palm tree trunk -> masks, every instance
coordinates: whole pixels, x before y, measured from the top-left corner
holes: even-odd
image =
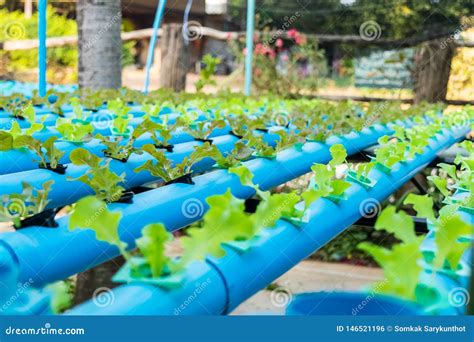
[[[81,88],[102,89],[100,88],[115,89],[121,87],[121,67],[122,45],[120,34],[122,17],[121,12],[121,0],[77,0],[77,14],[78,32],[79,40],[78,45],[79,53],[78,76],[79,85]]]

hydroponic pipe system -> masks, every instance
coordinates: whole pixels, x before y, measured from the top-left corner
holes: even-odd
[[[37,189],[41,188],[45,181],[54,181],[48,196],[49,202],[47,208],[54,208],[73,203],[80,198],[92,193],[92,189],[88,186],[80,181],[74,180],[80,177],[89,170],[89,166],[82,165],[78,166],[71,164],[66,164],[67,168],[64,174],[60,174],[44,169],[33,169],[25,171],[0,175],[0,195],[22,193],[22,184],[16,180],[21,179],[28,179],[28,184]],[[141,154],[133,153],[126,162],[119,161],[114,159],[110,161],[109,169],[118,175],[125,174],[124,187],[130,189],[154,181],[160,180],[153,176],[147,171],[134,172],[134,170],[148,161],[154,161],[153,157],[147,153]],[[196,140],[184,143],[174,145],[173,152],[165,152],[166,157],[175,165],[179,164],[194,151],[194,148],[204,143]],[[233,150],[235,143],[240,139],[232,135],[227,134],[212,138],[213,145],[224,155]],[[215,162],[210,158],[205,158],[191,167],[194,172],[203,172],[209,170]],[[262,139],[271,146],[275,146],[279,136],[271,132],[262,134]]]
[[[72,232],[68,230],[68,216],[58,220],[59,227],[52,229],[37,227],[23,229],[14,233],[0,234],[0,241],[5,248],[0,248],[0,260],[5,260],[5,266],[0,268],[0,279],[8,273],[17,272],[19,281],[33,279],[36,286],[62,279],[92,267],[119,255],[116,247],[104,242],[97,241],[93,230],[76,230]],[[109,205],[109,209],[119,211],[123,213],[119,228],[120,238],[132,247],[146,224],[162,222],[168,230],[173,231],[200,219],[207,209],[206,198],[211,195],[224,193],[230,188],[233,194],[240,198],[248,198],[254,194],[254,190],[241,185],[239,178],[225,170],[217,170],[194,178],[195,185],[179,184],[172,184],[136,195],[132,204],[113,203]],[[257,158],[244,163],[254,175],[254,181],[263,189],[267,190],[309,172],[313,163],[327,163],[331,158],[329,148],[335,144],[343,144],[350,155],[374,144],[380,137],[394,132],[387,125],[378,125],[363,129],[361,133],[353,133],[347,136],[329,138],[326,143],[309,142],[304,145],[301,151],[294,149],[287,149],[278,154],[275,160]]]
[[[18,180],[27,180],[29,185],[36,189],[41,189],[45,181],[54,181],[49,194],[49,201],[47,208],[55,208],[73,203],[79,199],[92,193],[92,189],[87,185],[75,179],[79,178],[89,170],[89,166],[84,165],[78,166],[71,164],[67,164],[67,168],[64,174],[60,174],[44,169],[38,169],[15,173],[8,174],[0,176],[0,191],[2,195],[9,194],[22,193],[22,185]],[[131,189],[149,182],[158,181],[157,177],[152,176],[148,171],[135,172],[134,170],[149,160],[154,161],[153,157],[146,153],[141,154],[132,154],[127,162],[112,160],[109,165],[109,170],[119,175],[125,173],[124,188]],[[175,165],[181,162],[193,152],[195,147],[204,144],[201,142],[194,141],[175,145],[172,153],[165,152],[166,157]],[[213,144],[224,154],[229,152],[233,149],[235,142],[239,140],[237,137],[230,135],[225,135],[213,138]],[[215,162],[209,158],[205,158],[193,166],[193,171],[198,172],[202,172],[208,170]]]
[[[264,230],[260,236],[253,241],[251,247],[246,250],[240,250],[230,245],[225,246],[226,256],[220,259],[209,258],[204,262],[195,262],[188,267],[184,282],[179,288],[166,290],[150,285],[139,283],[125,285],[113,290],[114,301],[110,306],[98,309],[96,305],[90,301],[71,310],[68,314],[75,315],[133,315],[224,314],[229,313],[243,301],[266,286],[351,225],[363,214],[361,208],[368,201],[381,202],[421,170],[441,152],[461,139],[470,131],[466,128],[458,129],[451,130],[443,129],[442,134],[436,134],[425,149],[423,154],[405,162],[397,163],[389,175],[374,168],[370,173],[370,178],[377,183],[371,188],[367,189],[355,182],[346,192],[346,199],[337,204],[324,198],[318,200],[310,206],[309,223],[298,227],[284,220],[279,220],[274,228]],[[203,289],[196,296],[196,288]]]
[[[5,162],[0,164],[0,175],[10,174],[37,169],[36,156],[31,150],[14,149],[7,151],[0,151],[0,159]],[[70,153],[77,148],[86,148],[89,152],[98,156],[103,156],[103,150],[107,148],[99,139],[93,139],[85,143],[78,143],[58,140],[54,145],[58,150],[66,153],[60,158],[59,162],[63,164],[70,163]],[[176,145],[193,141],[194,137],[180,129],[177,133],[173,133],[171,138],[168,144]],[[153,144],[154,142],[150,133],[146,133],[135,141],[134,147],[139,148],[146,144]],[[209,139],[213,139],[223,135],[227,135],[230,130],[229,126],[215,129],[209,136]],[[266,139],[269,141],[274,141],[276,135],[272,134]],[[159,134],[156,134],[159,140]]]

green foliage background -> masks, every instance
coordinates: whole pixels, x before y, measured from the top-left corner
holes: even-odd
[[[38,32],[37,28],[38,22],[38,16],[36,12],[31,18],[26,18],[23,12],[19,11],[10,12],[5,9],[0,9],[0,41],[33,39],[37,38]],[[2,73],[14,73],[32,69],[37,67],[38,52],[36,48],[31,50],[9,51],[0,51],[0,56],[2,63]],[[77,35],[77,25],[75,19],[70,19],[65,16],[58,14],[52,6],[48,6],[47,13],[47,37],[73,36]],[[64,46],[66,47],[49,48],[47,53],[48,67],[49,70],[58,67],[76,67],[78,57],[77,46]],[[131,41],[123,44],[123,65],[129,65],[133,63],[133,56],[132,52],[135,42]],[[125,30],[134,30],[130,23],[124,21],[123,26]]]

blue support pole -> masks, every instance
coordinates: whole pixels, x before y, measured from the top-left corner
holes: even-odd
[[[39,78],[39,95],[43,98],[46,94],[46,70],[47,66],[46,53],[46,18],[47,0],[39,0],[39,4],[38,9],[39,13],[38,26],[39,52],[38,54]]]
[[[245,95],[249,96],[251,92],[252,76],[253,45],[254,25],[255,4],[255,0],[248,0],[247,11],[247,18],[246,41],[246,49],[247,53],[245,59]]]
[[[158,30],[161,25],[161,22],[163,17],[166,4],[166,0],[160,0],[157,9],[153,25],[153,33],[150,39],[149,49],[148,52],[146,66],[146,72],[144,89],[144,93],[147,95],[150,81],[150,73],[154,58],[154,50],[156,43],[158,34]]]
[[[189,16],[191,8],[192,8],[193,0],[188,0],[185,10],[184,14],[183,23],[183,27],[186,33],[190,29],[188,28],[189,20]],[[186,45],[189,45],[189,36],[186,34],[184,34],[183,37]]]

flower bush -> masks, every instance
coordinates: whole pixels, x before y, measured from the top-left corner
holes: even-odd
[[[324,56],[324,52],[318,49],[318,45],[316,40],[310,38],[294,29],[290,29],[276,36],[269,28],[263,30],[261,35],[255,36],[254,43],[253,85],[259,93],[266,93],[271,92],[278,95],[286,97],[316,90],[321,78],[327,74],[327,67]],[[243,63],[247,50],[243,47],[245,43],[244,37],[237,41],[231,41],[230,43],[239,63]]]

